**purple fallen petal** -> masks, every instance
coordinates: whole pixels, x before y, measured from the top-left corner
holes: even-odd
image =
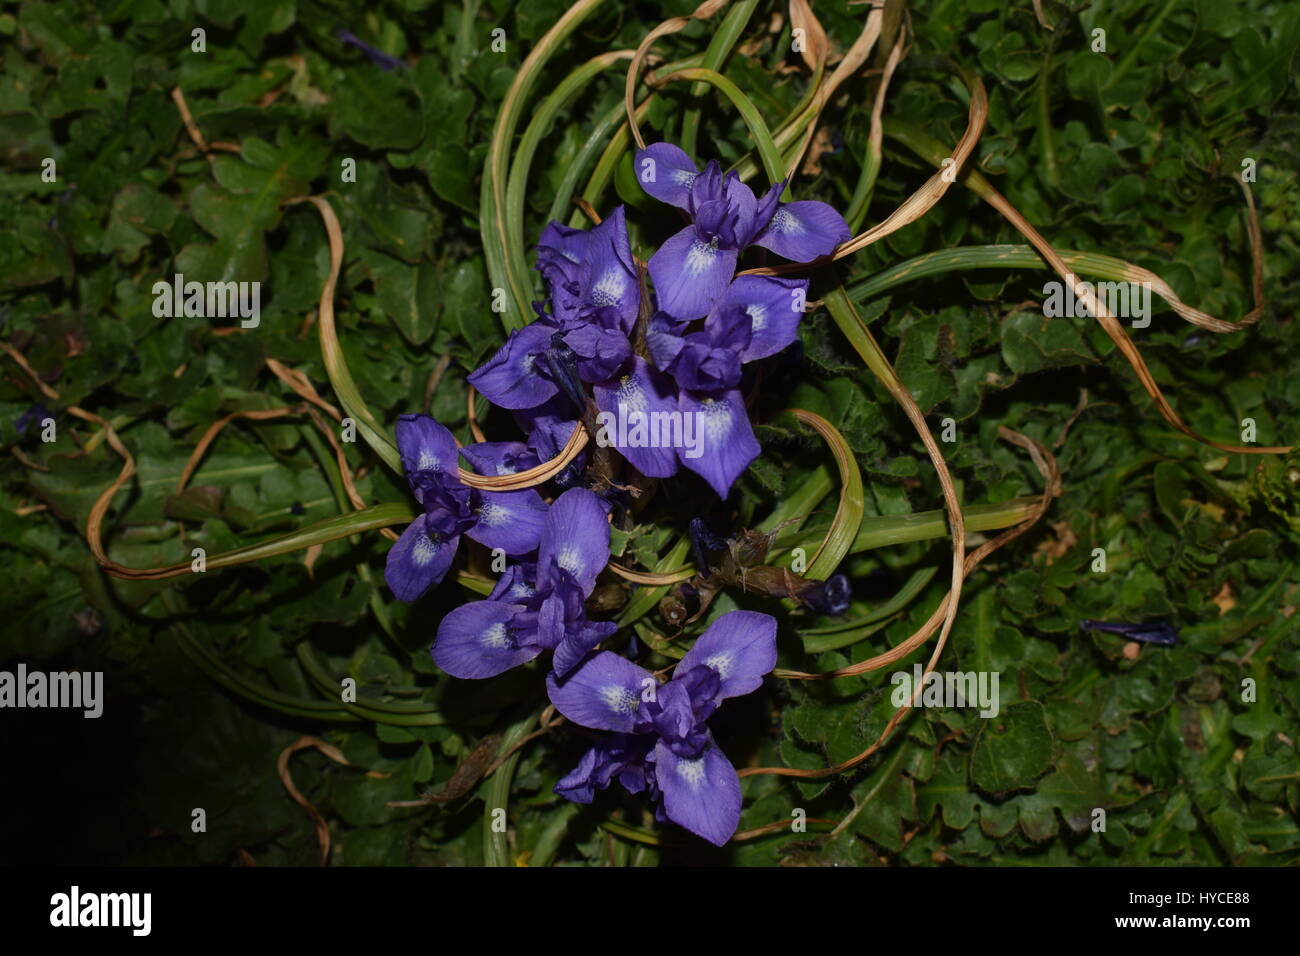
[[[408,477],[418,472],[428,471],[455,474],[458,460],[456,442],[450,431],[430,416],[421,414],[405,414],[400,416],[395,429],[398,449],[404,470]]]
[[[414,520],[390,548],[386,559],[385,578],[396,599],[409,602],[417,600],[432,586],[440,582],[446,574],[457,551],[459,536],[445,538],[428,532],[425,516],[421,515]]]
[[[651,477],[667,477],[675,474],[678,468],[677,454],[673,447],[656,446],[650,443],[653,436],[662,434],[657,424],[677,415],[678,400],[671,382],[653,369],[639,356],[634,356],[632,372],[618,380],[594,386],[593,393],[599,413],[596,419],[601,427],[597,436],[598,442],[615,447],[642,474]]]
[[[638,725],[643,692],[653,690],[659,685],[649,672],[618,655],[607,650],[593,655],[571,672],[567,678],[558,681],[553,673],[547,676],[547,690],[551,701],[565,717],[582,726],[600,730],[632,732]]]
[[[500,548],[506,555],[523,555],[538,547],[548,511],[546,503],[533,488],[502,492],[480,491],[475,495],[475,524],[465,532],[467,536],[490,549]]]
[[[373,46],[362,41],[349,31],[341,28],[335,35],[342,41],[355,47],[363,52],[372,63],[388,71],[401,67],[405,65],[402,61],[387,54]]]
[[[654,757],[656,778],[663,797],[665,811],[668,818],[684,828],[718,846],[724,845],[735,832],[739,821],[742,799],[739,779],[734,768],[715,743],[711,742],[699,757],[691,758],[677,756],[664,742],[656,745]]]
[[[701,239],[695,226],[689,226],[667,239],[649,261],[648,269],[658,296],[659,307],[677,319],[688,320],[704,317],[723,295],[733,276],[738,255],[737,249],[713,245]]]
[[[758,233],[752,242],[793,261],[807,262],[829,253],[838,245],[850,238],[851,233],[843,217],[829,205],[814,201],[797,201],[779,206],[765,228]]]
[[[684,209],[688,208],[690,188],[698,173],[694,164],[686,153],[677,146],[666,143],[656,143],[636,152],[635,169],[638,181],[648,194],[661,201]]]
[[[776,643],[776,619],[770,615],[746,610],[736,610],[720,616],[702,635],[677,665],[677,670],[683,673],[695,666],[706,666],[717,672],[720,682],[717,700],[748,694],[761,686],[764,677],[775,667],[777,654]]]
[[[809,282],[805,279],[793,279],[771,276],[741,275],[733,281],[719,304],[710,315],[710,323],[728,306],[742,307],[751,321],[751,338],[740,354],[744,363],[767,357],[781,351],[794,341],[803,314]]]
[[[698,449],[698,457],[689,457],[687,453],[681,453],[682,465],[702,476],[720,497],[726,498],[735,480],[761,452],[761,447],[755,438],[739,391],[733,390],[714,395],[681,392],[680,407],[683,413],[698,416],[696,428],[701,438]]]
[[[494,404],[507,409],[523,409],[535,407],[556,394],[559,387],[549,376],[538,356],[549,347],[555,329],[539,322],[535,322],[512,334],[498,352],[482,366],[468,377],[468,382]]]
[[[474,601],[456,608],[444,617],[438,628],[436,640],[431,652],[434,662],[447,673],[457,678],[480,679],[492,677],[536,657],[543,649],[529,645],[520,646],[510,625],[513,618],[525,609],[520,605],[494,601]]]
[[[609,559],[610,527],[608,521],[608,505],[593,492],[584,488],[572,488],[559,495],[550,506],[539,546],[539,584],[548,584],[552,561],[572,576],[585,595],[590,594],[598,574],[603,570]]]

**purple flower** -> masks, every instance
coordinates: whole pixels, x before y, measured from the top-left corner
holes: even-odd
[[[541,272],[546,283],[556,324],[562,326],[574,320],[592,321],[605,328],[619,328],[630,334],[638,314],[639,294],[635,265],[627,232],[624,207],[620,206],[589,232],[553,222],[546,227],[539,242],[537,270]]]
[[[657,313],[651,321],[647,336],[647,345],[656,366],[673,377],[682,388],[700,391],[720,391],[734,388],[739,384],[741,376],[742,353],[748,348],[751,337],[751,319],[740,306],[727,306],[713,312],[701,331],[685,332],[684,328],[692,323],[679,323],[664,312]]]
[[[551,314],[538,310],[538,320],[512,334],[494,356],[468,377],[471,384],[497,406],[518,410],[532,409],[563,391],[581,411],[585,406],[585,396],[578,382],[604,382],[622,373],[633,359],[630,338],[640,307],[640,293],[622,206],[590,232],[570,228],[555,222],[548,225],[539,244],[537,267],[548,287]]]
[[[592,649],[616,630],[614,622],[592,622],[586,618],[584,605],[609,557],[609,529],[606,506],[591,490],[573,487],[553,501],[539,536],[537,561],[510,567],[487,599],[468,603],[448,613],[441,621],[431,653],[436,664],[454,677],[489,678],[534,658],[546,649],[555,649],[553,665],[557,673],[566,674]]]
[[[409,486],[423,510],[388,551],[384,578],[398,600],[415,601],[446,575],[457,550],[462,533],[489,548],[499,548],[509,555],[525,554],[538,546],[548,507],[534,489],[498,492],[469,488],[459,480],[458,453],[452,433],[431,417],[420,414],[401,415],[396,430],[398,448]],[[466,447],[462,452],[478,472],[493,475],[506,474],[537,463],[534,455],[521,443],[481,443]]]
[[[846,222],[832,207],[816,201],[778,202],[785,182],[777,183],[759,200],[734,172],[723,175],[717,161],[712,161],[700,173],[683,150],[669,143],[656,143],[636,153],[638,178],[647,194],[690,212],[692,223],[667,240],[647,263],[661,309],[681,321],[706,316],[723,296],[731,282],[740,253],[751,244],[761,246],[794,261],[807,262],[826,254],[851,236]]]
[[[720,847],[732,837],[740,820],[741,794],[737,772],[714,741],[706,723],[722,700],[755,691],[776,663],[775,618],[758,612],[734,611],[717,618],[676,666],[673,679],[660,687],[649,672],[609,651],[591,655],[567,677],[547,676],[549,699],[564,716],[582,726],[615,732],[587,751],[576,768],[556,785],[555,792],[575,802],[590,803],[595,793],[616,779],[632,793],[648,792],[660,819],[667,818]]]

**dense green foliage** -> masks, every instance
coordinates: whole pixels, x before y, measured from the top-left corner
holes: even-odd
[[[1043,319],[1043,267],[1006,268],[984,252],[918,279],[868,284],[881,270],[936,249],[1024,243],[996,212],[959,185],[923,218],[836,268],[929,421],[956,420],[956,440],[941,446],[967,506],[1041,493],[1043,482],[1023,451],[997,439],[999,424],[1037,438],[1057,455],[1065,490],[1039,525],[974,571],[940,669],[1000,672],[1004,709],[994,721],[966,709],[918,709],[880,754],[845,776],[813,782],[747,777],[742,830],[806,815],[847,825],[830,841],[823,823],[712,848],[610,794],[583,808],[550,793],[584,745],[567,727],[527,743],[513,762],[461,798],[422,807],[388,807],[440,788],[486,735],[503,733],[544,705],[538,673],[525,669],[479,685],[438,674],[427,653],[438,619],[470,594],[452,578],[415,606],[391,601],[381,575],[388,542],[375,533],[330,542],[309,566],[300,553],[170,581],[117,581],[99,571],[83,537],[90,508],[122,466],[96,427],[63,411],[74,404],[110,420],[139,465],[105,526],[112,558],[141,569],[186,561],[196,545],[213,555],[350,510],[329,448],[305,415],[227,426],[182,495],[174,487],[198,439],[223,414],[298,404],[266,359],[300,370],[334,403],[312,322],[329,266],[327,237],[314,207],[284,200],[327,193],[347,241],[335,309],[349,370],[379,423],[422,409],[466,437],[465,376],[501,343],[478,221],[480,178],[500,103],[528,51],[565,10],[562,1],[155,0],[24,2],[0,2],[0,333],[60,395],[51,400],[7,357],[0,398],[0,527],[5,586],[0,664],[107,670],[107,717],[32,733],[9,758],[38,784],[21,853],[33,859],[232,864],[241,848],[262,864],[314,864],[318,850],[310,819],[279,784],[276,757],[303,733],[336,742],[353,769],[310,750],[292,758],[294,781],[331,824],[335,864],[482,864],[493,806],[507,807],[509,858],[533,865],[680,862],[902,864],[1292,864],[1300,855],[1300,458],[1228,455],[1172,432],[1092,319]],[[1130,332],[1173,405],[1196,431],[1234,445],[1250,417],[1262,446],[1299,442],[1300,120],[1294,74],[1300,7],[1263,1],[1045,3],[1046,31],[1027,2],[921,0],[909,5],[914,42],[888,93],[884,160],[865,223],[879,222],[932,170],[889,133],[903,123],[951,147],[965,128],[967,104],[954,62],[982,75],[991,105],[975,165],[1057,248],[1104,253],[1153,270],[1197,309],[1234,321],[1252,308],[1245,206],[1232,174],[1254,159],[1269,306],[1257,326],[1222,336],[1188,325],[1156,298],[1151,327]],[[653,567],[695,513],[729,534],[760,524],[831,458],[780,409],[797,406],[826,416],[851,444],[866,485],[866,518],[940,508],[939,487],[915,431],[821,309],[805,318],[800,355],[769,369],[753,416],[765,451],[724,506],[689,481],[615,546]],[[870,746],[892,712],[888,671],[822,683],[775,679],[714,723],[735,765],[825,767]],[[732,588],[714,606],[777,613],[782,667],[821,672],[874,656],[914,632],[945,595],[950,542],[937,538],[854,553],[844,562],[861,619],[929,568],[919,595],[881,623],[819,644],[806,631],[835,623]],[[620,118],[625,60],[585,85],[538,145],[519,224],[528,259],[561,185],[603,117]],[[762,2],[723,69],[774,127],[798,102],[808,78],[778,4]],[[849,207],[867,154],[871,102],[860,74],[826,108],[815,171],[794,181],[796,194]],[[263,281],[261,325],[154,316],[152,284],[175,274]],[[694,6],[677,0],[657,5],[603,4],[554,54],[535,97],[600,52],[634,47],[661,20]],[[728,100],[679,83],[662,90],[642,125],[672,139],[690,106],[703,104],[697,153],[735,163],[753,142]],[[1122,638],[1078,629],[1082,619],[1170,621],[1181,641],[1125,654]],[[366,502],[408,502],[406,484],[360,443],[346,447]],[[643,223],[672,219],[639,192],[626,156],[595,208],[632,204]],[[840,51],[857,38],[867,6],[821,3],[816,12]],[[671,60],[703,51],[716,29],[696,23],[659,46]],[[194,147],[169,92],[179,86],[206,141],[238,144],[205,156]],[[61,804],[102,808],[82,824],[60,821],[62,848],[40,839]],[[336,37],[343,28],[406,64],[387,72]],[[37,403],[58,422],[52,445],[23,416]],[[803,527],[825,530],[836,505],[827,494]],[[490,436],[516,437],[503,413],[483,423]],[[339,703],[338,680],[353,677],[359,703]],[[191,832],[193,807],[207,809],[207,833]],[[191,50],[193,28],[206,29],[206,53]],[[356,182],[339,178],[345,158],[356,159]],[[1094,808],[1107,809],[1106,832],[1092,830]]]

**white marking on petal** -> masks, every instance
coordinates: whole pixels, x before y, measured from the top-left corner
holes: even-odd
[[[418,461],[417,470],[425,471],[428,470],[437,470],[439,467],[439,459],[428,450],[421,450]]]
[[[710,667],[716,671],[721,679],[726,679],[730,672],[734,663],[734,655],[729,651],[723,651],[705,660],[705,665]]]
[[[677,758],[676,770],[679,777],[693,790],[699,790],[705,779],[705,773],[704,756],[696,758]]]
[[[670,180],[675,184],[688,188],[692,185],[698,174],[690,170],[682,169],[671,169],[669,175]]]
[[[497,503],[488,501],[484,503],[478,511],[478,522],[491,527],[495,527],[505,523],[510,518],[509,511]]]
[[[414,563],[420,566],[427,565],[436,555],[437,549],[431,538],[427,535],[420,535],[413,547],[411,553],[411,558]]]
[[[784,208],[779,208],[771,219],[771,227],[773,231],[785,233],[797,233],[805,231],[803,224],[799,219]]]
[[[619,685],[606,685],[600,689],[599,694],[602,700],[613,712],[626,715],[634,713],[639,707],[639,699],[635,693],[627,688]]]
[[[617,403],[621,406],[626,406],[626,412],[646,411],[648,407],[648,397],[638,381],[630,376],[626,376],[622,380],[616,394]]]
[[[752,331],[757,332],[765,329],[767,309],[761,304],[752,304],[746,307],[746,314],[750,316],[751,320]]]
[[[562,549],[556,560],[560,567],[571,574],[576,575],[581,566],[581,555],[577,548],[569,546]]]
[[[683,271],[684,275],[688,277],[698,276],[708,269],[719,254],[719,250],[715,247],[698,239],[693,239],[684,262]]]
[[[706,398],[701,401],[700,418],[700,426],[710,442],[723,443],[730,435],[734,426],[730,412],[730,403],[724,400]]]
[[[627,277],[614,268],[604,273],[591,289],[591,299],[597,306],[611,306],[620,304],[622,300],[622,294],[628,283]]]
[[[505,622],[497,622],[484,631],[479,642],[486,647],[497,649],[508,647],[510,642]]]

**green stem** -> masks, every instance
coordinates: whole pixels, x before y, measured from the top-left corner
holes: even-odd
[[[519,751],[515,751],[498,768],[488,782],[485,800],[484,827],[484,860],[486,866],[499,867],[511,866],[505,822],[508,818],[508,803],[514,773],[521,755]],[[498,755],[506,753],[525,737],[539,717],[540,712],[530,712],[527,716],[513,723],[503,735]],[[496,820],[502,820],[502,825],[499,830],[493,827]],[[504,811],[498,815],[497,810]]]
[[[710,70],[720,72],[725,61],[747,25],[759,0],[743,0],[730,9],[710,41],[703,58],[703,66]],[[693,105],[684,112],[678,146],[689,156],[694,156],[701,112],[699,105]],[[695,102],[705,93],[707,84],[698,81],[691,89],[692,98]]]
[[[519,258],[516,267],[528,274],[525,256],[524,212],[528,175],[536,149],[549,130],[556,116],[601,72],[618,62],[620,58],[617,54],[601,54],[571,72],[541,104],[535,112],[517,146],[509,177],[506,198],[507,245],[511,255]]]
[[[506,220],[506,190],[509,177],[509,152],[525,103],[545,64],[567,38],[600,4],[603,0],[578,0],[536,44],[516,73],[515,78],[501,105],[494,127],[483,177],[480,198],[480,226],[491,287],[508,289],[514,306],[501,313],[506,333],[523,327],[531,311],[529,290],[531,286],[523,249],[511,247]]]

